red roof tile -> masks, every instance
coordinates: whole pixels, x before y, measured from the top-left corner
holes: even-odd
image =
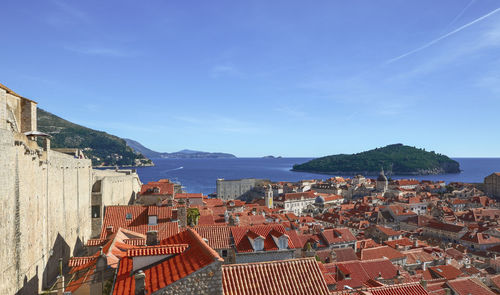
[[[382,258],[387,258],[391,260],[399,259],[403,259],[405,256],[400,252],[388,246],[381,246],[379,247],[369,248],[361,250],[361,255],[360,259],[363,260],[368,260]]]
[[[325,240],[328,244],[344,243],[349,242],[354,242],[357,240],[356,239],[349,229],[345,228],[336,228],[332,229],[326,229],[320,233],[322,234],[321,235]]]
[[[146,289],[148,295],[167,286],[180,279],[217,261],[223,261],[218,254],[205,243],[200,235],[191,229],[187,229],[162,241],[161,245],[184,244],[190,245],[185,251],[144,269],[143,270],[146,276]],[[135,277],[130,275],[133,265],[133,259],[127,256],[121,259],[114,286],[113,294],[118,294],[129,295],[134,294],[135,286]]]
[[[247,234],[251,232],[261,236],[265,238],[264,243],[264,250],[278,250],[278,246],[275,244],[274,240],[270,234],[271,230],[275,230],[279,232],[286,233],[285,228],[280,224],[270,224],[272,225],[245,226],[231,227],[231,230],[237,252],[252,252],[253,250],[252,246],[248,238]],[[294,248],[293,242],[289,238],[288,240],[289,248],[292,249]]]
[[[447,284],[454,292],[454,294],[461,295],[466,295],[470,294],[479,295],[492,295],[497,294],[490,290],[482,283],[478,280],[473,278],[464,278],[462,279],[458,279],[452,280],[447,282]]]
[[[329,295],[329,291],[321,270],[316,261],[312,258],[306,258],[304,259],[297,259],[258,263],[223,265],[223,286],[224,294],[229,295],[254,295],[309,294]]]
[[[112,227],[112,233],[116,232],[119,228],[127,229],[138,233],[145,234],[150,230],[154,230],[158,231],[158,239],[161,240],[178,233],[178,222],[172,222],[172,207],[145,206],[135,205],[131,205],[129,206],[107,206],[106,209],[100,238],[105,239],[111,233],[108,233],[108,227]],[[157,216],[157,225],[148,225],[148,215],[153,215]]]
[[[433,276],[433,277],[440,278],[445,278],[451,280],[463,275],[462,271],[461,271],[457,268],[451,265],[438,265],[440,266],[436,266],[430,267],[428,268]]]
[[[149,246],[134,248],[128,250],[126,255],[130,257],[141,256],[167,255],[178,254],[184,252],[189,245],[185,244],[175,244],[171,245]]]
[[[373,295],[427,295],[431,294],[427,292],[419,282],[414,282],[416,283],[399,284],[387,286],[372,288],[368,289],[369,293]]]
[[[142,185],[140,194],[143,195],[149,195],[153,194],[158,195],[173,195],[174,193],[174,188],[175,184],[171,182],[167,179],[162,179],[160,180],[155,182],[151,182]]]
[[[192,228],[203,238],[208,240],[208,244],[211,248],[216,249],[227,249],[231,248],[231,228],[228,226],[199,226]]]

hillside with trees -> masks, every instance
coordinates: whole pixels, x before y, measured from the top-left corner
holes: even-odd
[[[38,120],[38,130],[51,135],[51,148],[77,148],[83,150],[85,155],[92,160],[92,165],[97,166],[138,166],[151,165],[152,161],[140,153],[135,151],[126,144],[125,140],[105,132],[94,130],[68,121],[42,109],[38,108],[37,112]]]

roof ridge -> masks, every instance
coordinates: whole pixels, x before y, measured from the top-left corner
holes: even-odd
[[[296,261],[302,262],[301,261],[305,262],[308,261],[316,261],[315,259],[311,257],[306,257],[308,258],[298,258],[282,260],[269,261],[257,262],[247,263],[231,264],[227,264],[223,265],[223,267],[228,267],[226,268],[238,266],[253,265],[272,264],[279,264]]]
[[[190,228],[188,228],[187,231],[192,237],[200,241],[200,245],[201,249],[205,250],[208,255],[212,256],[212,257],[214,261],[224,261],[215,250],[210,247],[198,233],[194,230]]]

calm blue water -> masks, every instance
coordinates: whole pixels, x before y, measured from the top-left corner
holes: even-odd
[[[326,179],[333,175],[327,175],[289,171],[294,164],[306,162],[312,158],[289,158],[273,159],[251,158],[237,158],[233,159],[154,159],[156,166],[150,167],[136,168],[143,183],[165,178],[180,182],[187,192],[210,194],[216,191],[216,178],[234,179],[245,178],[258,178],[269,179],[273,181],[297,181],[303,179]],[[484,177],[494,172],[500,172],[500,158],[455,158],[464,172],[457,174],[431,175],[410,177],[423,180],[443,180],[447,182],[459,181],[464,182],[483,182]],[[392,178],[411,178],[407,176],[399,176],[393,175]]]

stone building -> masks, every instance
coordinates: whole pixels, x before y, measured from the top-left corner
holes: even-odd
[[[218,198],[225,200],[231,200],[239,198],[250,192],[256,186],[267,181],[262,179],[248,178],[244,179],[233,180],[217,179],[216,186],[217,194]]]
[[[33,294],[53,284],[59,272],[58,262],[61,257],[65,266],[71,254],[79,252],[85,240],[89,238],[91,233],[91,218],[90,209],[92,178],[91,160],[76,157],[50,150],[50,139],[42,133],[37,131],[36,103],[17,94],[8,88],[0,84],[0,209],[0,259],[3,265],[0,275],[0,294]],[[40,147],[35,140],[39,137],[44,138],[44,146]]]
[[[388,180],[384,173],[384,170],[382,169],[377,179],[376,184],[376,190],[379,192],[384,193],[387,191],[388,187]]]
[[[106,206],[117,205],[125,205],[132,204],[141,188],[141,182],[138,175],[135,170],[97,170],[93,170],[93,180],[91,206],[92,226],[92,237],[94,238],[100,235],[101,231],[102,223]]]
[[[489,196],[491,197],[500,198],[500,172],[497,172],[485,177],[484,182],[485,193]]]

